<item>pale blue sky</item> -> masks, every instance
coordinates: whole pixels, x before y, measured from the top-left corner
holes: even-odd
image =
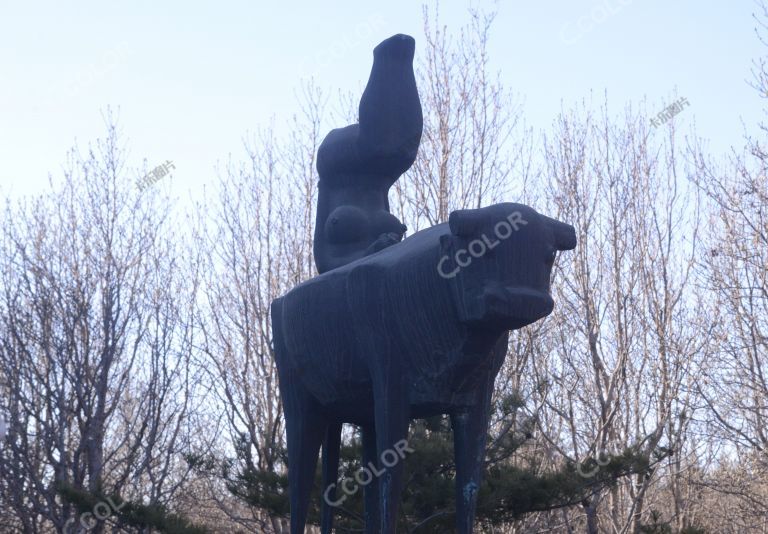
[[[0,191],[38,192],[46,185],[48,172],[57,173],[75,139],[83,146],[105,132],[100,112],[109,105],[120,108],[120,124],[129,141],[129,166],[138,168],[147,157],[149,169],[169,159],[176,164],[171,192],[181,196],[212,181],[214,165],[231,154],[241,156],[242,137],[275,116],[278,124],[296,110],[295,92],[302,76],[314,75],[322,87],[333,92],[362,89],[370,68],[372,47],[393,33],[408,33],[417,39],[417,55],[423,49],[421,3],[415,0],[363,1],[202,2],[89,1],[0,1]],[[525,99],[525,119],[536,128],[547,128],[560,109],[594,93],[598,104],[607,89],[612,111],[619,112],[625,103],[646,99],[654,114],[672,101],[673,94],[687,97],[691,105],[675,119],[683,129],[692,125],[719,152],[742,144],[742,120],[751,131],[762,115],[763,100],[747,84],[752,60],[766,53],[755,36],[752,14],[757,8],[752,0],[562,0],[542,1],[502,0],[492,34],[491,67],[500,70],[505,84]],[[441,21],[456,30],[466,21],[470,2],[442,1]],[[493,2],[474,0],[475,7],[491,7]]]

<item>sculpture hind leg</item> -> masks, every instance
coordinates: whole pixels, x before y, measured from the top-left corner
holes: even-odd
[[[334,514],[334,507],[332,503],[337,502],[337,492],[340,440],[342,424],[332,424],[327,427],[325,439],[323,443],[323,468],[321,528],[321,534],[331,534],[333,526]],[[374,479],[364,487],[364,506],[365,534],[377,534],[379,530],[379,501],[378,480]],[[361,427],[363,455],[363,467],[369,469],[373,472],[378,472],[377,452],[375,426],[371,425]],[[372,470],[369,466],[373,466]]]
[[[374,377],[375,401],[375,424],[378,464],[383,473],[378,480],[380,525],[380,534],[395,534],[402,490],[403,468],[404,464],[398,453],[407,437],[409,422],[409,405],[406,393],[403,374],[399,372],[399,366],[383,364],[384,373]]]
[[[288,478],[290,498],[290,514],[291,534],[303,534],[308,514],[310,496],[314,483],[319,450],[327,426],[318,407],[299,386],[291,387],[292,391],[286,392],[282,387],[286,427],[288,458]]]
[[[276,364],[278,369],[279,385],[286,423],[286,434],[288,454],[288,477],[290,501],[290,534],[303,534],[308,514],[310,496],[314,481],[319,449],[328,425],[319,405],[303,386],[297,373],[290,367],[281,324],[282,316],[280,299],[276,299],[272,305],[272,330]]]
[[[338,423],[334,423],[327,426],[322,449],[322,485],[321,489],[322,493],[321,510],[321,534],[331,534],[333,526],[334,512],[335,507],[331,504],[336,502],[336,487],[338,480],[338,472],[342,425]]]
[[[403,356],[400,349],[392,346],[390,338],[382,327],[383,318],[379,314],[380,309],[369,304],[382,300],[381,288],[371,284],[370,280],[383,280],[385,273],[376,268],[363,266],[350,271],[347,281],[347,291],[352,327],[355,332],[366,334],[357,336],[355,349],[360,354],[365,354],[371,378],[374,403],[374,416],[376,455],[381,474],[378,479],[380,526],[381,534],[395,534],[402,487],[403,465],[399,453],[407,437],[410,414],[409,392],[407,385],[408,376],[402,366]]]
[[[379,500],[379,481],[375,477],[370,483],[365,486],[364,491],[365,534],[378,534],[380,525]],[[375,426],[364,426],[361,428],[363,447],[363,466],[373,472],[379,472],[379,466],[377,458],[377,448]]]

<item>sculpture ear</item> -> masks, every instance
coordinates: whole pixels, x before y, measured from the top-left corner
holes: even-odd
[[[459,271],[455,261],[455,252],[461,246],[457,244],[458,238],[449,233],[441,235],[439,239],[440,245],[440,254],[437,266],[438,272],[440,276],[446,279],[454,279]]]
[[[477,297],[481,294],[479,287],[485,281],[481,278],[460,276],[461,268],[456,262],[455,252],[465,246],[460,238],[451,234],[442,234],[440,238],[440,259],[437,265],[437,269],[440,276],[448,281],[448,285],[458,318],[463,323],[468,323],[483,317],[485,301]]]
[[[449,216],[449,226],[452,234],[462,237],[470,237],[476,234],[482,221],[481,214],[476,210],[468,209],[466,210],[454,210]]]
[[[449,253],[451,252],[452,238],[450,235],[444,234],[440,236],[439,240],[440,244],[440,249],[442,254]]]

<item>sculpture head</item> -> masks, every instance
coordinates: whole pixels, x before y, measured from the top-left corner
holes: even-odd
[[[528,206],[510,203],[502,203],[478,209],[452,211],[449,220],[450,234],[441,236],[441,254],[438,265],[439,275],[449,280],[460,320],[465,323],[490,328],[517,329],[532,323],[551,313],[554,305],[550,292],[551,271],[557,252],[574,249],[576,245],[575,231],[573,227],[540,214]]]

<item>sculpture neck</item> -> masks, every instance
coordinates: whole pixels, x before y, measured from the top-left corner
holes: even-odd
[[[508,336],[509,331],[498,328],[492,328],[488,329],[474,326],[467,329],[467,336],[464,345],[464,351],[468,354],[475,354],[486,355],[491,353],[493,349],[502,337]]]

